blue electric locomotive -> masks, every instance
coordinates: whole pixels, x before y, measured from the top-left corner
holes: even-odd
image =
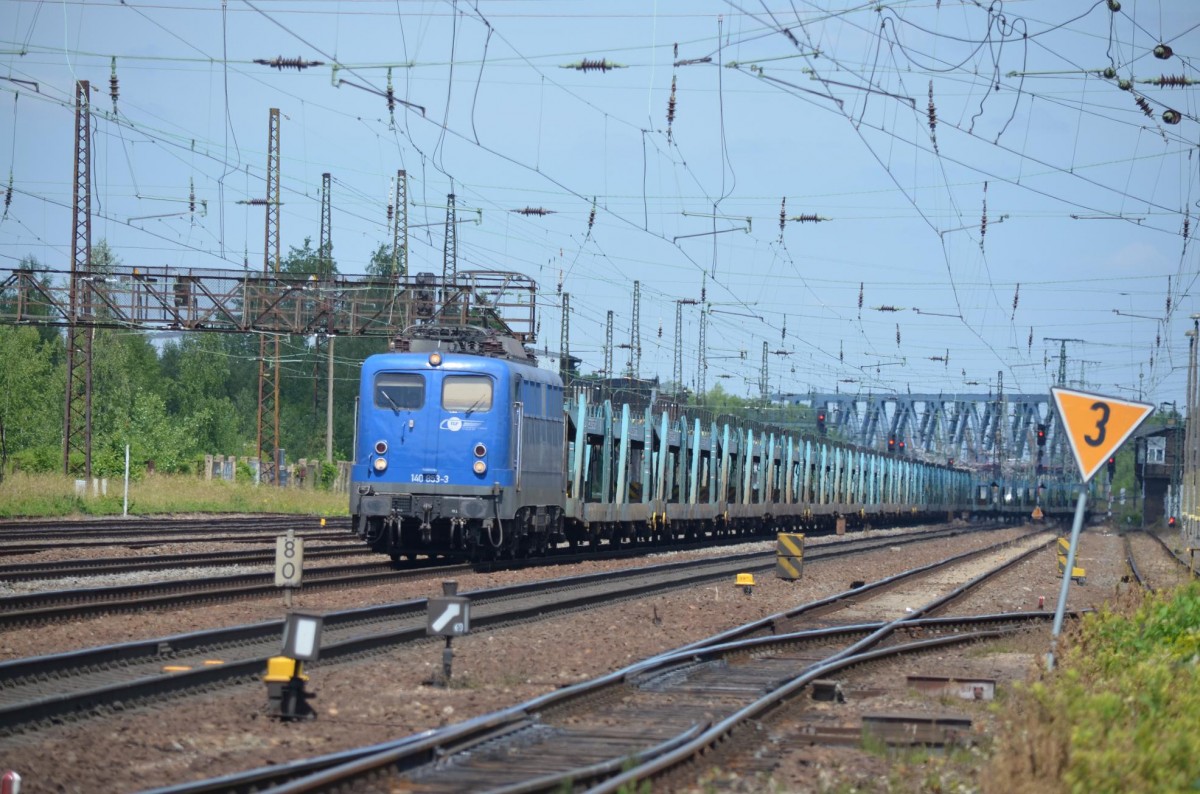
[[[538,554],[562,539],[563,525],[565,439],[564,392],[560,377],[523,360],[445,351],[435,343],[425,343],[424,350],[373,355],[363,363],[356,420],[350,506],[356,531],[372,548],[397,560],[423,554],[473,559]]]

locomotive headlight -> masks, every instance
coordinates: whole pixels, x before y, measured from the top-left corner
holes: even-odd
[[[485,456],[487,451],[486,446],[481,442],[475,444],[473,451],[475,456],[481,458]]]
[[[486,473],[487,469],[487,464],[482,460],[476,460],[473,465],[473,471],[478,475],[482,475]]]
[[[383,455],[387,452],[388,446],[386,440],[380,440],[375,443],[374,448],[377,455]]]
[[[435,367],[439,366],[442,362],[442,357],[440,353],[436,352],[432,352],[428,358],[428,362],[431,366]]]
[[[387,467],[387,463],[386,459],[382,457],[374,458],[373,464],[373,468],[377,473],[381,473],[385,471]]]

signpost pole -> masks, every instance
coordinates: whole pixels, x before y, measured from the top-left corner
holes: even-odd
[[[1047,657],[1047,670],[1054,670],[1058,638],[1061,632],[1069,586],[1074,568],[1074,563],[1079,535],[1081,531],[1087,498],[1087,488],[1084,484],[1078,497],[1063,577],[1052,630],[1051,647]]]
[[[1063,572],[1063,578],[1052,631],[1051,648],[1046,658],[1048,670],[1053,670],[1058,640],[1061,630],[1070,581],[1074,572],[1074,562],[1086,504],[1088,484],[1096,473],[1149,415],[1155,406],[1148,404],[1058,387],[1051,387],[1051,394],[1081,475],[1081,486]],[[1111,501],[1108,512],[1111,518]]]

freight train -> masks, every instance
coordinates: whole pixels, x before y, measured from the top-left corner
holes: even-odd
[[[361,371],[350,494],[354,531],[374,550],[398,560],[424,555],[476,561],[540,555],[560,545],[601,549],[635,544],[660,545],[717,538],[938,521],[971,510],[977,494],[969,471],[722,417],[722,421],[691,409],[634,408],[605,401],[591,405],[583,393],[570,400],[558,374],[541,368],[515,340],[486,338],[469,343],[435,336],[406,343],[407,349],[367,357]]]

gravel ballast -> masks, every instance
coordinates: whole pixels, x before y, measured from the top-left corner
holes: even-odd
[[[23,792],[130,791],[198,779],[387,740],[491,711],[625,666],[637,660],[847,588],[853,580],[872,580],[953,554],[1023,534],[1027,529],[1005,529],[925,543],[897,546],[825,562],[808,562],[802,579],[791,583],[763,574],[749,597],[728,581],[493,631],[481,631],[455,640],[454,679],[449,689],[429,685],[441,666],[441,642],[436,640],[351,663],[316,665],[309,669],[317,720],[286,724],[267,718],[265,686],[245,685],[0,740],[0,767],[18,769],[24,777]],[[15,658],[209,628],[281,618],[284,612],[279,598],[131,615],[118,615],[8,632],[0,640],[0,657]],[[956,613],[1035,609],[1041,595],[1051,610],[1059,582],[1052,551],[1044,550],[1005,574],[1004,584],[955,609]],[[337,591],[299,592],[296,609],[319,612],[440,595],[440,580],[434,579]],[[1120,539],[1093,531],[1085,534],[1079,564],[1090,566],[1087,587],[1072,587],[1072,607],[1095,606],[1120,580]],[[458,576],[460,592],[518,582],[648,564],[681,555],[657,555],[650,559],[584,563],[572,566]],[[781,755],[777,773],[785,791],[804,791],[824,755],[788,761]],[[1013,680],[1036,659],[1032,650],[1017,652],[1003,664]],[[716,550],[708,556],[774,548],[771,542]],[[816,538],[809,545],[837,542],[837,538]]]

